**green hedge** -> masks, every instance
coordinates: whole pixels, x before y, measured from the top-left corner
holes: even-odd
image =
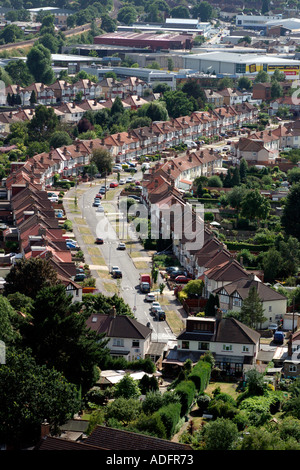
[[[159,416],[160,416],[162,423],[163,423],[166,430],[166,435],[169,440],[172,437],[175,432],[176,426],[178,423],[180,419],[181,415],[181,404],[179,403],[169,403],[171,404],[161,407],[155,414]]]
[[[182,416],[186,414],[189,410],[190,407],[192,403],[196,392],[196,388],[195,383],[191,380],[184,380],[177,385],[175,389],[175,393],[179,395],[180,399],[181,407],[181,414]]]
[[[210,363],[206,361],[200,360],[193,368],[191,372],[188,377],[188,379],[194,382],[196,388],[198,393],[204,393],[204,391],[209,383],[211,371],[211,365]]]
[[[265,244],[257,245],[244,242],[233,242],[225,241],[228,250],[235,250],[239,251],[243,249],[247,249],[250,251],[260,252],[263,251],[267,251],[274,245],[272,244]]]

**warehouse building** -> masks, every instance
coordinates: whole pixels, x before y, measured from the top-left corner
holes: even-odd
[[[218,52],[210,52],[201,54],[189,55],[184,55],[184,68],[192,70],[195,73],[200,72],[215,75],[219,77],[226,76],[237,78],[240,76],[255,76],[259,71],[263,70],[271,74],[277,69],[285,73],[286,79],[293,80],[299,79],[300,60],[286,59],[275,56],[270,56],[261,54],[245,54]]]
[[[193,35],[189,34],[173,34],[169,33],[157,34],[146,33],[126,32],[117,32],[113,33],[109,33],[94,37],[94,44],[121,46],[142,47],[147,48],[154,51],[175,49],[182,50],[191,50],[193,45]]]

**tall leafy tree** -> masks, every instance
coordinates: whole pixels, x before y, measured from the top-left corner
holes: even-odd
[[[43,44],[37,44],[31,48],[28,54],[26,63],[30,73],[32,74],[36,82],[40,82],[45,84],[49,84],[53,82],[55,78],[54,73],[51,66],[51,54],[50,50],[46,48]]]
[[[251,220],[256,220],[254,219],[260,220],[260,219],[264,220],[267,218],[271,208],[270,203],[263,195],[262,196],[257,188],[248,192],[244,197],[241,204],[242,214],[245,217]]]
[[[298,184],[293,184],[286,198],[285,204],[283,208],[283,214],[281,220],[282,224],[284,227],[286,233],[300,240],[300,183],[296,183]]]
[[[240,314],[240,318],[241,322],[248,326],[253,328],[267,320],[264,316],[264,311],[261,299],[260,299],[255,286],[252,286],[249,291],[248,297],[244,300],[241,309]]]
[[[15,60],[13,60],[8,63],[5,67],[5,71],[8,73],[12,80],[14,84],[16,84],[20,86],[27,86],[33,83],[34,82],[34,78],[30,73],[26,64],[23,60],[19,59]]]
[[[41,258],[31,258],[27,260],[23,259],[17,262],[6,276],[6,282],[4,288],[4,294],[7,295],[18,292],[34,299],[42,287],[54,285],[57,283],[57,273],[52,266],[49,261]]]
[[[24,326],[22,333],[25,345],[31,349],[36,360],[40,364],[46,364],[61,372],[71,382],[81,387],[84,391],[90,388],[98,378],[97,366],[109,352],[106,347],[107,341],[101,333],[101,335],[87,328],[86,321],[90,312],[81,310],[81,304],[73,304],[71,296],[67,294],[64,284],[59,284],[54,286],[41,289],[36,296],[31,322]]]
[[[46,418],[49,423],[53,432],[57,432],[59,426],[63,424],[80,410],[80,404],[75,386],[69,383],[61,373],[44,365],[39,366],[32,357],[30,351],[26,350],[20,353],[9,348],[6,355],[6,363],[0,367],[0,391],[1,395],[0,406],[0,440],[16,450],[25,446],[34,445],[39,441],[41,425]]]
[[[30,141],[44,141],[48,140],[55,130],[58,124],[58,119],[55,113],[53,108],[49,108],[43,105],[38,105],[35,110],[35,114],[28,125],[28,132]]]

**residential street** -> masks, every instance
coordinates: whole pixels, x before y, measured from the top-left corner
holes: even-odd
[[[115,217],[118,213],[118,196],[121,191],[122,185],[115,189],[110,189],[107,193],[107,197],[102,199],[101,203],[105,210],[105,214],[97,212],[97,208],[93,206],[94,198],[104,181],[97,179],[92,183],[82,183],[76,188],[70,189],[64,198],[64,206],[67,218],[72,221],[74,234],[85,257],[85,263],[89,264],[92,276],[96,279],[97,290],[107,295],[119,294],[132,309],[138,321],[146,325],[149,322],[153,331],[152,341],[167,342],[176,338],[166,321],[157,322],[150,313],[150,304],[144,301],[145,295],[139,292],[139,279],[140,273],[151,273],[151,254],[146,252],[131,229],[128,230],[129,236],[127,240],[122,238],[122,230],[126,227],[122,220]],[[164,308],[168,309],[169,297],[172,302],[172,307],[174,311],[174,295],[166,288],[164,292]],[[118,266],[123,274],[122,279],[113,280],[110,271],[112,266]],[[120,240],[126,242],[128,248],[123,251],[117,249]],[[102,237],[104,241],[103,245],[95,245],[95,237]],[[107,184],[114,180],[114,175],[107,179]],[[75,198],[77,194],[77,207],[75,207]],[[157,292],[158,300],[161,295]]]

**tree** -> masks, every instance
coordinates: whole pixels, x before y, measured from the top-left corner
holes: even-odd
[[[243,37],[238,40],[238,44],[244,42],[248,43],[246,44],[251,44],[251,37],[249,36],[245,36]]]
[[[6,280],[4,288],[4,296],[18,292],[32,298],[35,298],[37,294],[45,285],[50,286],[57,284],[57,273],[49,261],[41,258],[31,258],[27,259],[23,259],[16,262],[12,267],[6,277]]]
[[[191,17],[190,16],[188,8],[182,5],[181,5],[174,7],[170,12],[171,18],[183,18],[187,19]]]
[[[276,99],[282,96],[283,94],[283,89],[279,82],[275,81],[273,81],[271,87],[271,97],[272,99]]]
[[[273,247],[270,249],[265,253],[263,255],[261,264],[264,271],[264,277],[267,282],[274,282],[281,272],[281,268],[283,263],[283,260],[281,254],[277,251],[275,247]]]
[[[239,173],[240,171],[240,180],[242,184],[246,182],[248,167],[248,163],[247,162],[243,157],[240,162]]]
[[[254,285],[249,290],[248,296],[243,302],[240,313],[240,318],[241,322],[250,327],[253,328],[267,320],[264,316],[264,311],[261,299],[260,298]]]
[[[131,377],[129,373],[126,373],[122,379],[117,383],[115,387],[114,396],[117,398],[122,397],[127,399],[132,398],[138,398],[141,394],[140,388],[139,387],[136,381]]]
[[[18,85],[21,86],[25,87],[33,83],[34,82],[34,78],[30,73],[28,69],[27,65],[23,60],[19,59],[15,60],[13,60],[8,63],[5,67],[5,71],[8,73],[11,78],[13,83]]]
[[[168,113],[165,107],[162,102],[151,102],[151,103],[143,105],[142,107],[138,109],[138,113],[137,111],[138,116],[144,116],[148,117],[153,121],[167,121],[169,118]]]
[[[0,388],[1,392],[0,413],[0,438],[2,442],[12,446],[15,450],[36,444],[40,436],[41,425],[45,419],[49,422],[52,432],[57,433],[59,426],[66,423],[74,414],[80,410],[80,404],[77,391],[74,385],[67,382],[63,375],[56,371],[43,365],[39,366],[34,360],[28,350],[19,353],[9,348],[6,355],[6,363],[0,367]]]
[[[44,35],[45,34],[51,34],[53,37],[55,34],[54,17],[55,16],[51,14],[47,14],[42,18],[42,22],[41,27],[39,31],[40,36]]]
[[[284,82],[286,79],[286,75],[278,69],[275,69],[272,75],[271,76],[271,82],[277,81],[280,82]]]
[[[43,44],[38,44],[31,48],[27,56],[26,64],[30,73],[32,74],[36,82],[40,82],[45,84],[49,84],[53,82],[55,78],[54,73],[51,66],[51,54],[50,50],[46,48]]]
[[[129,25],[133,23],[137,20],[137,13],[135,8],[131,6],[123,6],[119,11],[117,17],[118,21],[127,25]]]
[[[42,105],[38,105],[35,110],[35,114],[28,125],[28,129],[29,139],[32,141],[43,141],[48,140],[56,128],[58,123],[58,119],[53,108]]]
[[[237,209],[238,214],[242,205],[242,202],[244,198],[248,193],[249,191],[245,186],[241,185],[242,186],[236,186],[226,195],[227,199],[228,202],[231,207]]]
[[[32,90],[31,95],[29,100],[31,105],[32,106],[37,103],[37,99],[36,95],[35,90]]]
[[[251,90],[252,86],[252,80],[247,77],[243,76],[244,77],[240,77],[238,81],[238,88],[242,89],[243,90]]]
[[[112,169],[112,157],[108,150],[99,148],[100,149],[94,149],[92,153],[91,162],[95,163],[99,173],[103,174],[107,174],[111,173]]]
[[[251,220],[256,219],[260,220],[264,220],[267,218],[271,208],[269,200],[262,195],[260,193],[258,189],[254,189],[247,192],[242,201],[241,206],[243,216]]]
[[[182,87],[182,91],[188,96],[194,97],[196,101],[197,100],[199,107],[203,107],[206,101],[206,96],[200,84],[195,81],[197,80],[190,79],[186,81]]]
[[[39,39],[38,43],[43,45],[46,48],[52,53],[58,53],[60,46],[59,42],[56,36],[54,35],[49,32],[44,34],[39,38]]]
[[[192,296],[201,296],[204,288],[204,282],[201,280],[195,279],[197,280],[192,280],[188,282],[186,286],[184,286],[183,290],[189,297]]]
[[[107,342],[103,334],[99,334],[88,328],[86,322],[90,313],[81,311],[81,303],[73,304],[71,296],[67,294],[65,286],[61,283],[50,287],[45,287],[38,291],[35,299],[31,322],[26,324],[21,331],[24,344],[31,349],[37,363],[46,364],[50,368],[52,367],[59,371],[71,382],[86,391],[93,385],[98,378],[97,366],[109,352],[106,346]]]
[[[107,405],[105,415],[105,419],[108,420],[112,418],[117,420],[123,424],[123,425],[127,425],[130,421],[137,419],[140,414],[141,408],[141,403],[137,400],[133,398],[129,398],[119,397],[112,402]]]
[[[169,91],[164,94],[161,100],[165,101],[167,110],[170,117],[174,118],[191,114],[191,112],[195,110],[195,100],[190,99],[183,91],[178,90],[174,91]]]
[[[217,418],[216,420],[208,423],[204,426],[202,434],[204,442],[204,449],[214,451],[224,451],[233,450],[238,438],[238,430],[236,424],[229,419]]]
[[[215,175],[214,175],[210,177],[209,176],[208,182],[208,186],[211,187],[216,187],[220,188],[223,187],[223,184],[219,176]]]
[[[210,20],[212,18],[213,14],[213,7],[206,1],[204,1],[199,3],[194,7],[192,8],[192,12],[193,18],[198,18],[199,16],[202,22],[206,22]]]
[[[64,146],[70,145],[72,142],[72,140],[69,135],[66,131],[57,131],[52,134],[50,139],[49,141],[50,147],[57,148]]]
[[[117,96],[114,101],[111,108],[111,116],[114,116],[116,114],[125,112],[124,111],[124,107],[121,100],[119,96]]]
[[[101,19],[101,29],[102,29],[106,32],[113,32],[115,31],[117,27],[117,23],[115,19],[111,18],[108,14],[104,14]]]
[[[262,70],[257,73],[257,74],[254,81],[256,83],[266,83],[270,82],[270,77],[266,71]]]
[[[270,0],[262,0],[261,14],[264,15],[270,10],[269,1]]]
[[[24,34],[21,28],[13,24],[11,24],[4,27],[0,34],[0,40],[3,40],[5,44],[17,42],[23,38]]]
[[[213,316],[213,318],[216,314],[216,311],[219,305],[218,296],[211,293],[205,306],[205,315],[208,316]]]
[[[300,240],[300,183],[292,185],[286,198],[285,204],[283,208],[283,214],[281,218],[281,222],[287,234],[292,236]]]
[[[15,344],[16,342],[20,340],[20,335],[17,328],[18,322],[18,314],[10,303],[8,299],[1,295],[0,298],[0,323],[1,327],[0,332],[0,339],[7,347],[11,344]]]

